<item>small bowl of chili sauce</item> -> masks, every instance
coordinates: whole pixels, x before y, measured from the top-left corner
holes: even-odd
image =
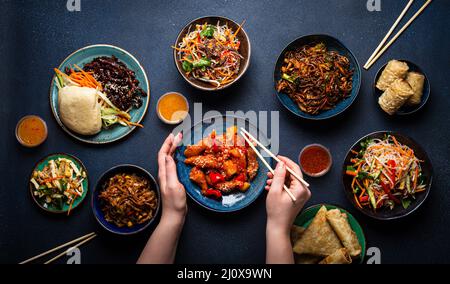
[[[327,148],[322,145],[318,144],[312,144],[305,147],[301,152],[299,156],[299,162],[302,172],[311,177],[322,177],[330,171],[332,164],[332,157],[330,152]]]

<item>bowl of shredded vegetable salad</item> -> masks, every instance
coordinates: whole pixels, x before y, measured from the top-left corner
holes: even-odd
[[[194,20],[184,27],[178,36],[174,46],[172,46],[173,50],[175,64],[179,72],[186,81],[194,87],[204,91],[214,91],[223,89],[230,86],[241,78],[248,68],[251,55],[251,46],[250,41],[243,27],[246,21],[239,24],[225,17],[213,16],[199,18]]]
[[[424,202],[428,195],[431,187],[433,172],[431,161],[422,147],[409,137],[395,132],[383,131],[369,134],[357,141],[350,149],[344,161],[343,170],[343,181],[346,194],[352,204],[363,213],[375,219],[384,220],[396,219],[407,216],[418,208]]]

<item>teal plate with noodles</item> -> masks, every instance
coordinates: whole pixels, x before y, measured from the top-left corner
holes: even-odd
[[[325,204],[320,204],[309,207],[300,213],[296,218],[294,224],[301,227],[307,229],[318,212],[323,205],[329,210],[337,209],[346,214],[347,215],[349,224],[352,230],[354,231],[361,246],[362,250],[361,254],[359,258],[360,263],[363,263],[365,257],[366,251],[366,239],[363,230],[358,222],[350,213],[343,209],[333,205]]]
[[[131,117],[131,122],[139,124],[144,118],[148,108],[150,96],[150,85],[145,70],[135,57],[128,52],[116,46],[102,44],[89,46],[79,49],[67,57],[61,64],[58,69],[64,72],[65,68],[72,68],[76,65],[82,68],[86,64],[91,62],[96,58],[105,56],[109,57],[114,56],[120,61],[124,63],[129,69],[135,72],[136,79],[139,81],[139,85],[148,96],[142,97],[142,106],[139,108],[132,108],[129,113]],[[104,144],[117,141],[127,136],[135,130],[137,126],[123,126],[119,124],[113,125],[107,128],[103,128],[98,134],[90,136],[84,136],[76,133],[65,126],[61,120],[58,105],[58,88],[55,82],[55,75],[52,80],[50,91],[50,106],[57,123],[61,126],[64,131],[74,138],[85,143],[96,144]]]
[[[57,154],[52,154],[45,157],[38,162],[31,173],[29,181],[29,187],[32,198],[39,207],[47,212],[60,214],[69,213],[79,206],[83,201],[87,195],[89,184],[88,174],[85,166],[79,159],[72,155],[61,153],[55,153]],[[50,164],[50,161],[55,161],[55,163],[60,163],[59,159],[66,159],[72,162],[75,167],[77,168],[81,175],[78,176],[72,166],[72,173],[71,177],[81,184],[83,190],[81,196],[77,197],[72,204],[62,201],[62,199],[56,198],[51,202],[47,203],[45,195],[41,197],[35,194],[37,190],[34,184],[31,180],[34,178],[38,185],[42,186],[46,183],[55,186],[54,181],[59,181],[62,190],[67,189],[68,179],[71,178],[66,176],[63,178],[58,174],[52,179],[48,179],[44,183],[45,179],[39,179],[34,176],[35,171],[42,171],[47,172],[43,169]],[[47,191],[53,194],[56,192],[50,191],[48,189],[42,188],[42,192]],[[62,194],[62,192],[58,192],[58,194]]]

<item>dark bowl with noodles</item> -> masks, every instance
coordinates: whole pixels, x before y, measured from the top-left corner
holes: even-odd
[[[281,53],[276,63],[274,73],[274,81],[277,97],[283,106],[297,116],[310,120],[322,120],[331,118],[340,114],[350,107],[355,100],[359,92],[361,84],[361,71],[359,63],[351,51],[341,42],[337,39],[328,35],[307,35],[299,38],[290,43]]]
[[[134,165],[120,165],[110,169],[103,174],[98,181],[92,195],[91,205],[95,217],[98,222],[103,228],[112,233],[122,235],[131,235],[143,231],[153,223],[159,213],[161,205],[160,191],[157,183],[153,176],[144,169]]]

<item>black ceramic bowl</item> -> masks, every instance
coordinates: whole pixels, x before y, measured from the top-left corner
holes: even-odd
[[[188,76],[186,74],[182,66],[182,62],[178,58],[178,51],[174,49],[173,54],[175,65],[180,74],[189,84],[198,89],[205,91],[215,91],[224,89],[236,83],[246,72],[250,64],[251,52],[251,44],[248,36],[243,26],[238,32],[237,37],[241,43],[239,52],[243,57],[241,64],[240,70],[236,78],[231,82],[218,88],[207,83]],[[226,24],[234,31],[238,31],[239,24],[230,19],[219,16],[207,16],[205,17],[197,18],[186,25],[179,34],[174,45],[177,46],[193,27],[198,24],[201,25],[205,23],[216,25],[219,21],[221,25]]]
[[[431,89],[430,84],[428,78],[426,74],[420,67],[413,63],[407,60],[397,60],[406,63],[409,67],[409,72],[417,72],[424,75],[425,79],[422,99],[420,104],[412,106],[408,106],[406,105],[401,107],[396,113],[396,115],[407,115],[412,114],[422,109],[427,102],[429,98]],[[378,99],[384,92],[375,87],[382,73],[386,67],[388,63],[384,64],[378,71],[375,77],[373,84],[373,90],[374,96],[378,107]]]
[[[278,57],[274,70],[274,86],[277,93],[277,98],[283,106],[295,115],[310,120],[325,120],[336,116],[342,113],[351,106],[357,97],[358,96],[361,84],[361,69],[357,59],[351,51],[341,41],[331,36],[330,35],[318,35],[309,35],[300,37],[287,45]],[[347,57],[350,63],[350,67],[354,72],[352,77],[353,81],[353,87],[349,97],[337,103],[335,107],[329,110],[323,111],[316,115],[312,115],[302,111],[294,101],[286,94],[281,92],[277,92],[277,84],[282,76],[281,70],[284,60],[285,54],[288,52],[306,45],[318,44],[319,43],[324,43],[328,50],[337,52],[341,55]]]
[[[96,185],[92,194],[91,205],[95,218],[103,228],[112,233],[122,235],[130,235],[135,234],[144,230],[154,222],[159,213],[161,205],[161,196],[158,184],[152,175],[144,169],[138,166],[126,164],[127,165],[120,165],[112,168],[107,171],[101,176]],[[158,204],[155,212],[153,218],[142,224],[136,225],[130,228],[125,226],[121,228],[105,220],[104,214],[101,209],[102,207],[102,202],[99,198],[99,194],[103,189],[103,187],[110,178],[117,174],[122,174],[120,173],[135,174],[148,180],[150,184],[151,189],[155,191],[158,199]]]
[[[428,196],[430,191],[433,178],[433,169],[432,164],[427,154],[420,145],[410,138],[399,133],[387,131],[381,131],[368,134],[360,139],[351,147],[346,156],[343,165],[343,182],[345,194],[350,202],[360,211],[364,214],[375,219],[382,220],[389,220],[398,219],[406,216],[417,210],[421,206]],[[398,142],[408,146],[409,147],[414,150],[415,156],[424,162],[421,165],[423,175],[425,179],[426,189],[424,192],[418,193],[415,196],[416,198],[407,209],[404,209],[402,205],[396,205],[393,210],[386,208],[380,208],[375,212],[371,209],[366,207],[360,208],[355,202],[351,187],[352,177],[347,175],[346,174],[346,167],[351,164],[350,159],[355,156],[351,151],[353,150],[359,152],[361,148],[361,142],[362,142],[369,138],[377,138],[382,139],[387,135],[392,135],[396,138]]]

